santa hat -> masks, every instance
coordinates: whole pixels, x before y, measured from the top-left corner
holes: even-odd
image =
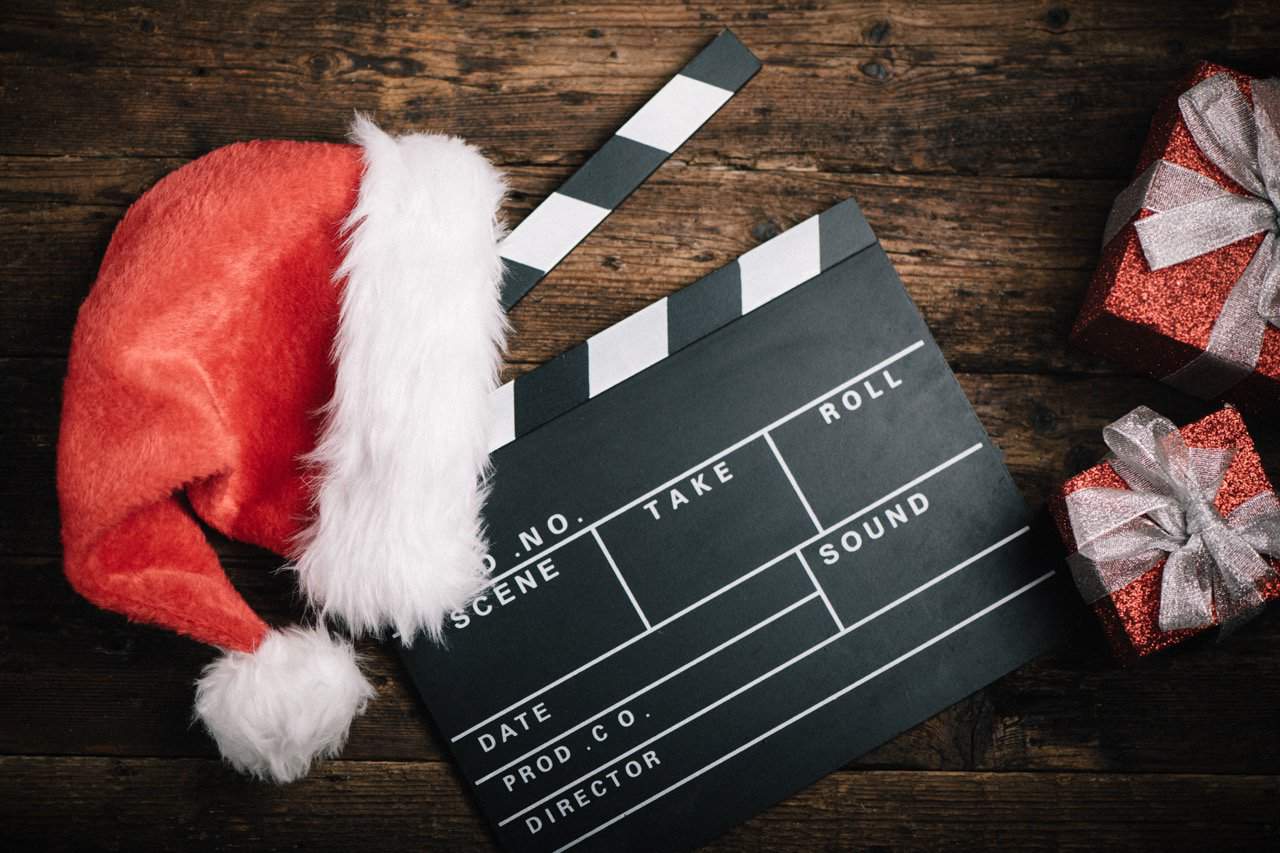
[[[305,774],[316,757],[335,755],[374,691],[361,673],[349,641],[329,634],[323,616],[356,634],[394,632],[407,642],[421,631],[438,637],[445,614],[461,606],[484,583],[482,521],[489,393],[496,381],[505,328],[499,301],[502,178],[476,150],[454,138],[424,134],[393,138],[358,117],[351,145],[270,141],[237,144],[214,151],[166,176],[133,205],[117,228],[75,327],[64,393],[57,471],[66,575],[76,590],[101,607],[178,632],[223,650],[197,682],[196,712],[230,764],[259,777],[285,782]],[[230,584],[192,512],[221,533],[291,557],[304,596],[322,618],[316,627],[270,628]]]

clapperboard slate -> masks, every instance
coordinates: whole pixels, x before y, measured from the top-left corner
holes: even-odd
[[[492,491],[486,508],[492,580],[484,594],[452,618],[443,648],[421,638],[405,656],[412,678],[502,844],[512,851],[684,849],[702,843],[1029,660],[1060,639],[1068,610],[1057,557],[1032,546],[1024,505],[992,445],[856,204],[848,200],[762,244],[739,260],[603,332],[496,393]],[[561,248],[523,264],[523,282],[535,281],[599,221],[557,235]],[[727,34],[712,45],[750,72],[742,47]]]

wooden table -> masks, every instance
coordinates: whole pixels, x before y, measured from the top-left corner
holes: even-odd
[[[764,60],[764,71],[514,311],[510,373],[520,373],[849,194],[861,203],[1030,502],[1101,455],[1100,426],[1142,402],[1184,421],[1207,407],[1068,347],[1065,338],[1090,274],[1109,201],[1126,182],[1157,98],[1198,58],[1210,57],[1258,74],[1280,74],[1280,9],[1273,0],[1164,2],[700,3],[303,2],[57,4],[8,0],[0,14],[0,312],[0,473],[0,837],[7,849],[293,848],[310,850],[489,849],[492,843],[393,657],[367,646],[380,698],[356,725],[342,759],[321,764],[306,782],[278,788],[248,781],[221,766],[206,735],[188,725],[193,683],[210,650],[92,608],[61,577],[53,472],[61,377],[72,324],[114,226],[132,200],[165,173],[220,145],[253,137],[341,140],[353,109],[372,111],[388,128],[448,130],[483,146],[511,175],[513,222],[553,188],[724,24]],[[881,847],[1251,848],[1280,837],[1280,608],[1274,608],[1225,643],[1195,642],[1127,671],[1112,664],[1094,631],[996,683],[723,837],[718,849],[799,850]],[[254,606],[277,623],[296,617],[289,579],[270,573],[278,559],[221,541],[227,569]],[[1280,430],[1252,423],[1273,473],[1280,473]]]

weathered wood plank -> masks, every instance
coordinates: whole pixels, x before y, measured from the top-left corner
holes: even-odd
[[[955,850],[960,849],[1014,850],[1033,849],[1097,851],[1115,849],[1222,850],[1260,848],[1274,842],[1278,829],[1267,811],[1277,784],[1276,777],[1135,776],[1116,774],[1003,774],[855,772],[834,774],[738,828],[708,849],[762,851],[827,849]]]
[[[763,240],[844,198],[857,198],[956,370],[1124,372],[1069,348],[1065,340],[1098,253],[1098,234],[1118,182],[837,174],[787,171],[755,172],[701,168],[674,161],[663,168],[513,311],[512,362],[541,362],[736,257]],[[129,202],[180,160],[6,158],[0,166],[0,253],[10,260],[0,287],[0,309],[23,322],[8,324],[0,334],[0,353],[15,355],[64,355],[77,309],[89,289],[113,228]],[[568,173],[564,168],[512,168],[514,191],[507,218],[516,223]]]
[[[360,850],[405,849],[490,850],[493,843],[448,765],[432,762],[332,762],[302,782],[280,788],[242,781],[211,760],[61,758],[0,758],[0,818],[14,844],[46,850],[164,850],[194,846],[227,850]],[[1130,848],[1181,850],[1255,850],[1277,840],[1274,803],[1280,792],[1280,776],[1248,776],[934,773],[861,771],[831,775],[714,842],[707,850],[797,851],[889,848],[928,851],[960,848],[1086,850]]]
[[[101,850],[124,851],[201,849],[246,850],[370,851],[403,849],[496,850],[458,778],[447,763],[335,762],[301,782],[281,787],[245,780],[213,759],[189,760],[62,758],[0,758],[0,818],[7,846],[35,850]]]
[[[1259,72],[1275,72],[1277,25],[1268,0],[1240,3],[1166,2],[1156,14],[1144,3],[976,3],[787,5],[568,4],[562,7],[394,2],[374,10],[335,1],[318,4],[262,3],[252,9],[125,4],[92,11],[27,4],[6,11],[3,114],[16,117],[5,130],[5,154],[135,154],[191,157],[232,140],[265,135],[339,139],[353,107],[373,111],[395,128],[429,125],[473,139],[509,162],[577,163],[723,25],[730,25],[765,60],[765,70],[745,94],[691,141],[684,156],[692,160],[835,170],[1124,177],[1157,96],[1197,58],[1229,52],[1234,61]]]
[[[0,61],[12,65],[128,67],[221,63],[236,69],[251,65],[318,78],[342,76],[344,69],[316,62],[297,63],[289,50],[310,45],[313,52],[335,45],[352,53],[365,46],[385,56],[410,56],[421,44],[433,48],[437,59],[458,53],[471,60],[479,47],[495,54],[492,62],[459,61],[448,67],[461,77],[469,73],[494,74],[526,53],[550,60],[540,79],[564,83],[574,78],[568,66],[575,61],[626,62],[632,76],[678,62],[685,47],[680,40],[724,25],[762,36],[781,54],[773,59],[785,65],[804,65],[798,45],[826,57],[847,46],[948,49],[1015,45],[1027,50],[1088,50],[1103,54],[1153,59],[1188,52],[1188,35],[1247,50],[1278,27],[1269,6],[1258,2],[1166,2],[1157,16],[1142,2],[1078,2],[1070,8],[1048,8],[1031,0],[937,0],[929,3],[853,2],[846,0],[800,6],[745,0],[718,0],[695,9],[625,0],[535,6],[490,0],[462,3],[391,1],[372,7],[328,1],[316,3],[260,0],[248,8],[211,8],[180,14],[161,2],[102,2],[51,9],[35,0],[10,2],[5,26],[27,37]],[[367,57],[344,70],[407,77],[422,69],[406,58],[397,65]],[[615,56],[610,35],[640,49],[635,56]],[[511,85],[533,85],[533,74]],[[1160,42],[1161,37],[1179,39],[1179,45]]]

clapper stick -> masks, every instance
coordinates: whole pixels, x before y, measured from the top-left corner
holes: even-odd
[[[760,61],[726,28],[625,123],[580,169],[540,204],[504,239],[499,251],[506,264],[501,300],[504,308],[510,310],[683,143],[747,83],[760,68]]]

